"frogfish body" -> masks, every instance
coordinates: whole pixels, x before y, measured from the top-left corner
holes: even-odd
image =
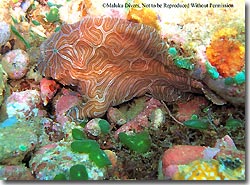
[[[168,46],[160,37],[155,29],[145,25],[121,19],[105,17],[106,18],[85,18],[79,22],[69,25],[67,24],[63,25],[60,31],[54,34],[41,45],[41,60],[37,66],[43,76],[54,79],[64,85],[78,86],[78,90],[81,94],[85,103],[77,106],[74,116],[79,118],[90,117],[99,117],[105,114],[108,108],[122,103],[147,93],[160,100],[170,102],[182,99],[187,99],[189,92],[201,93],[199,82],[190,77],[186,71],[175,66],[168,56]]]

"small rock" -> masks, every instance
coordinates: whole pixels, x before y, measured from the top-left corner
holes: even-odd
[[[94,136],[99,136],[101,133],[101,129],[99,125],[99,121],[102,119],[99,118],[95,118],[91,120],[86,124],[86,126],[84,128],[86,132],[87,132]]]
[[[232,139],[227,135],[221,139],[216,142],[215,148],[206,147],[202,146],[180,145],[175,146],[165,151],[162,158],[162,172],[166,179],[184,180],[182,178],[189,177],[191,171],[189,168],[189,164],[192,171],[194,168],[193,175],[195,177],[195,168],[192,167],[198,165],[202,168],[200,174],[196,174],[200,178],[205,178],[202,180],[208,178],[214,181],[216,176],[213,177],[206,174],[202,176],[203,170],[202,164],[204,163],[204,165],[208,164],[208,166],[215,162],[219,168],[213,169],[217,173],[224,173],[217,178],[233,179],[233,180],[245,178],[244,176],[245,168],[244,163],[245,165],[245,152],[243,151],[237,150],[234,144]],[[239,173],[239,177],[235,174],[231,177],[226,174],[225,167],[218,161],[223,160],[227,161],[226,165],[230,164],[235,165],[231,160],[237,160],[242,168],[238,172],[234,171],[235,173]],[[180,170],[182,169],[186,168],[186,166],[188,170]],[[226,166],[227,169],[231,166]],[[179,178],[181,174],[183,177]],[[177,174],[178,178],[175,177]]]
[[[124,132],[128,132],[132,131],[137,133],[143,131],[145,127],[146,128],[150,127],[149,119],[152,114],[153,110],[154,111],[161,106],[162,106],[161,102],[159,100],[152,98],[145,103],[145,107],[135,118],[123,125],[117,130],[116,131],[114,136],[117,140],[119,133]],[[154,127],[156,126],[152,126]],[[152,128],[154,129],[156,128]]]
[[[6,53],[2,59],[2,66],[8,75],[8,78],[13,79],[15,80],[20,79],[25,76],[28,70],[28,65],[29,67],[30,62],[28,54],[24,51],[20,49],[16,49],[16,50],[9,51],[7,54]]]
[[[7,113],[9,118],[15,116],[18,118],[25,118],[31,116],[31,115],[36,116],[38,115],[39,109],[39,105],[41,101],[40,97],[40,93],[36,90],[28,90],[24,91],[18,92],[13,92],[7,99],[6,103]]]
[[[119,110],[119,109],[112,107],[110,107],[107,112],[107,116],[108,120],[110,123],[114,123],[118,125],[124,125],[122,124],[126,123],[126,118],[124,114],[120,111]]]

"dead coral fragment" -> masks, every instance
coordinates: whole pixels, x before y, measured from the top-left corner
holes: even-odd
[[[212,66],[216,67],[221,76],[226,77],[233,77],[238,72],[242,70],[244,66],[245,46],[235,39],[237,32],[235,29],[225,28],[224,29],[218,30],[214,35],[214,37],[210,45],[207,47],[206,52],[207,57]]]

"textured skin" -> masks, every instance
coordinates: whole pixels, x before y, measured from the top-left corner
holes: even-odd
[[[75,117],[79,118],[90,117],[99,117],[105,114],[106,110],[111,106],[117,105],[127,101],[135,97],[148,93],[158,99],[169,102],[178,100],[182,98],[187,99],[189,94],[185,92],[193,92],[200,93],[200,83],[190,78],[186,71],[178,68],[167,57],[168,46],[163,42],[155,29],[145,25],[131,22],[126,20],[106,17],[107,18],[85,18],[81,21],[74,24],[62,26],[62,29],[44,42],[41,46],[41,60],[38,67],[44,77],[50,77],[65,85],[77,86],[79,91],[82,95],[85,102],[73,110],[77,111],[70,113]]]

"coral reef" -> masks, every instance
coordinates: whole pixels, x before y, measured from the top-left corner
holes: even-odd
[[[231,160],[234,160],[239,162],[239,166],[236,166],[235,169],[230,169],[230,167],[224,164],[217,160],[213,159],[209,161],[199,160],[194,161],[187,165],[180,167],[179,166],[179,171],[178,173],[174,175],[173,180],[244,180],[245,178],[245,168],[241,161],[240,160],[236,158],[237,159],[226,159],[232,163],[238,163]]]
[[[150,26],[158,30],[160,29],[160,28],[158,24],[158,17],[156,11],[152,9],[148,8],[135,8],[131,7],[133,8],[129,8],[127,15],[127,19],[134,22],[142,23],[146,25]],[[137,1],[133,2],[136,3],[141,3],[143,2]]]
[[[205,9],[206,2],[196,2],[172,0],[164,2],[156,0],[126,0],[117,2],[117,0],[34,0],[1,0],[0,5],[0,180],[154,180],[158,179],[185,180],[245,180],[246,155],[245,130],[246,122],[244,106],[246,102],[245,93],[246,84],[245,43],[245,4],[243,0],[235,1],[231,0],[223,1],[210,0]],[[189,6],[188,8],[176,8],[182,5]],[[234,7],[217,7],[221,5],[229,5]]]

